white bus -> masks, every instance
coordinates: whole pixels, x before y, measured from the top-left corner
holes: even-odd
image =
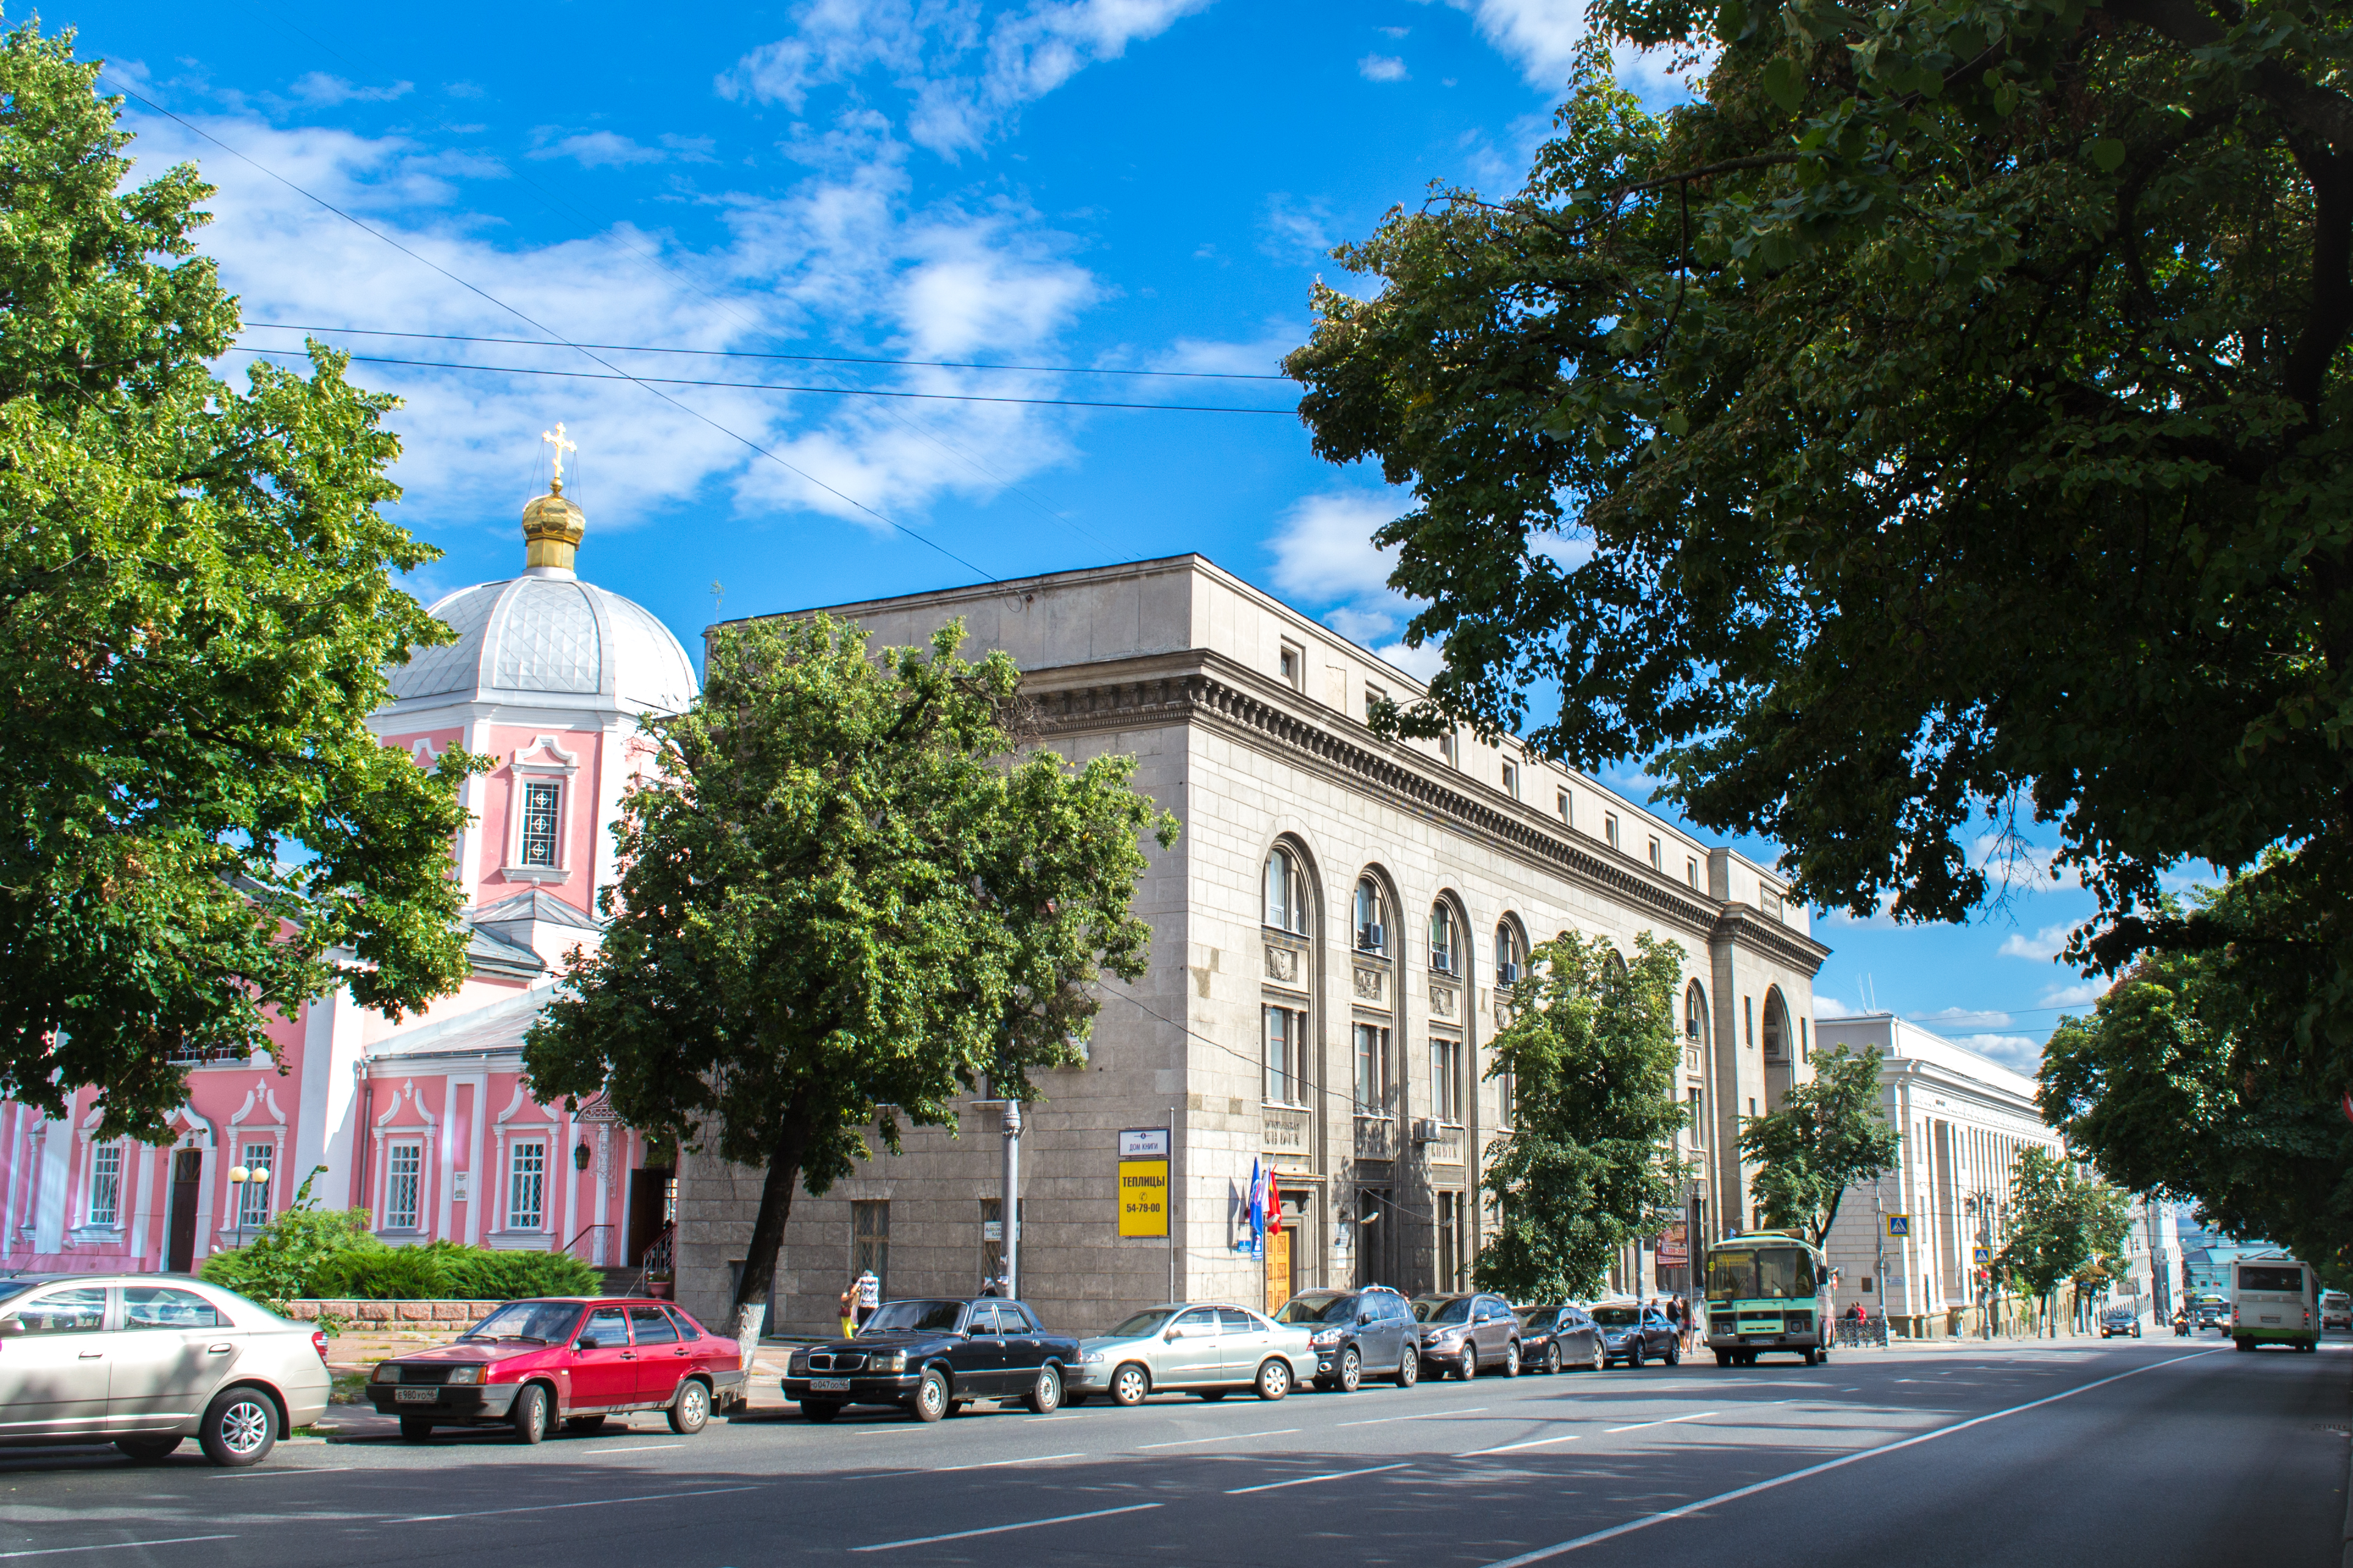
[[[2316,1351],[2319,1338],[2318,1285],[2314,1269],[2282,1252],[2243,1256],[2232,1264],[2229,1292],[2230,1332],[2239,1352],[2249,1352],[2266,1342],[2287,1343],[2303,1352]]]

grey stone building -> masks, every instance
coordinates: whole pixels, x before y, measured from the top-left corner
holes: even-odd
[[[1002,648],[1024,668],[1044,743],[1076,760],[1113,752],[1138,757],[1137,784],[1184,823],[1176,847],[1152,854],[1135,906],[1155,931],[1151,971],[1134,985],[1108,984],[1086,1064],[1050,1074],[1021,1136],[1020,1290],[1057,1325],[1088,1332],[1173,1293],[1275,1303],[1310,1284],[1379,1281],[1414,1291],[1466,1282],[1490,1218],[1477,1188],[1482,1152],[1508,1122],[1508,1087],[1486,1076],[1498,994],[1535,943],[1568,929],[1628,945],[1643,931],[1681,945],[1687,972],[1683,1090],[1698,1116],[1683,1151],[1703,1175],[1704,1230],[1748,1217],[1746,1180],[1732,1148],[1739,1118],[1765,1109],[1809,1069],[1812,980],[1827,952],[1775,876],[1505,741],[1382,742],[1365,724],[1371,702],[1419,697],[1418,681],[1199,556],[1187,556],[830,607],[890,647],[921,643],[953,616],[965,621],[968,653]],[[822,1198],[797,1195],[776,1281],[775,1329],[828,1326],[844,1284],[871,1266],[890,1295],[972,1291],[998,1268],[999,1112],[974,1103],[951,1131],[913,1129],[900,1157],[878,1156]],[[707,1321],[720,1323],[758,1198],[754,1175],[688,1155],[679,1170],[678,1294]],[[1121,1238],[1116,1164],[1123,1130],[1173,1129],[1173,1236]],[[1248,1199],[1253,1168],[1271,1168],[1287,1224],[1258,1257],[1249,1249]],[[1679,1283],[1630,1248],[1619,1283],[1645,1291]]]

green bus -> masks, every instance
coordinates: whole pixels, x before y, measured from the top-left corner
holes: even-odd
[[[1706,1324],[1708,1342],[1720,1366],[1752,1366],[1761,1352],[1782,1351],[1799,1355],[1809,1367],[1829,1360],[1831,1336],[1831,1272],[1822,1251],[1795,1236],[1768,1230],[1727,1237],[1710,1246],[1706,1254]]]

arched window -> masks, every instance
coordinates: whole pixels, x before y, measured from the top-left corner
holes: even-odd
[[[1515,921],[1508,917],[1499,923],[1495,934],[1496,984],[1506,987],[1515,984],[1525,974],[1527,961],[1526,941]]]
[[[1354,942],[1357,951],[1384,955],[1388,952],[1389,928],[1385,899],[1379,883],[1373,876],[1360,877],[1355,889],[1353,919]]]
[[[1687,987],[1685,1000],[1685,1038],[1690,1045],[1697,1046],[1704,1044],[1706,1017],[1706,1002],[1704,993],[1698,982],[1694,981]]]
[[[1287,847],[1276,847],[1265,863],[1263,923],[1287,932],[1303,936],[1309,934],[1310,913],[1307,889],[1297,857]]]
[[[1430,961],[1431,970],[1449,974],[1459,973],[1457,949],[1456,924],[1451,905],[1442,900],[1433,906],[1430,921]]]
[[[1765,1058],[1768,1062],[1782,1062],[1785,1058],[1786,1010],[1779,991],[1777,987],[1768,991],[1765,1003],[1763,1019],[1763,1043]]]

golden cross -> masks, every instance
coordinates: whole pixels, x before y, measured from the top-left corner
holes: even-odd
[[[560,421],[552,432],[543,432],[543,440],[554,447],[554,453],[552,490],[561,492],[564,458],[565,453],[577,450],[577,445],[565,438],[565,425]]]

